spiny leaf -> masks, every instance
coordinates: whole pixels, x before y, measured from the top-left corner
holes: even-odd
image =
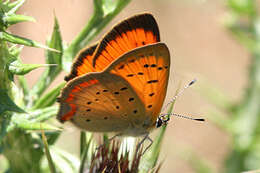
[[[65,82],[62,83],[56,87],[54,88],[46,94],[38,99],[32,109],[37,109],[46,107],[50,106],[56,102],[57,98],[60,93],[60,90],[65,86]]]
[[[86,132],[81,132],[81,145],[80,149],[81,149],[80,155],[81,161],[79,171],[79,173],[83,173],[84,171],[85,165],[89,151],[89,148],[92,141],[92,137],[93,137],[92,133],[87,133],[86,135]]]
[[[28,21],[35,22],[35,19],[33,17],[21,15],[14,14],[12,15],[6,16],[4,19],[6,23],[6,24],[11,25],[16,24],[22,22],[26,22]]]
[[[160,152],[163,139],[164,135],[166,131],[167,125],[163,125],[160,129],[160,130],[159,134],[158,134],[153,142],[152,146],[147,150],[143,157],[141,161],[142,161],[143,165],[140,170],[140,173],[144,173],[151,169],[152,169],[156,166]],[[173,102],[170,106],[167,112],[168,112],[168,114],[172,113],[173,107],[175,102]]]
[[[50,42],[48,44],[49,47],[58,50],[60,53],[49,51],[47,51],[47,63],[52,64],[56,64],[60,65],[54,68],[61,68],[60,64],[61,65],[63,49],[61,33],[60,34],[59,24],[57,19],[55,16],[54,23],[55,21],[53,31]],[[54,71],[56,70],[52,70],[50,71]]]
[[[25,115],[26,114],[18,115],[21,117],[27,117],[25,118],[31,121],[29,122],[42,122],[49,119],[50,118],[56,115],[58,110],[58,107],[56,106],[52,106],[44,108],[43,108],[35,110],[34,110],[30,112]]]
[[[51,156],[49,149],[48,143],[45,135],[43,129],[42,132],[42,138],[45,150],[46,158],[47,156],[48,163],[51,173],[56,173],[56,170],[55,165]]]
[[[27,96],[29,92],[29,88],[26,80],[24,76],[18,76],[18,81],[19,85],[21,88],[23,92],[23,95],[26,96]],[[24,96],[24,101],[26,101],[26,99]]]
[[[6,5],[8,8],[8,14],[12,14],[16,12],[23,4],[25,1],[26,0],[19,0],[15,1],[11,3],[6,4]]]
[[[4,112],[6,111],[10,111],[22,113],[25,113],[25,111],[16,105],[8,95],[7,92],[7,90],[0,89],[0,115]]]
[[[8,33],[4,31],[0,32],[0,40],[7,41],[15,44],[19,44],[32,47],[42,48],[53,51],[58,52],[57,50],[50,48],[35,41],[22,37]]]
[[[48,43],[48,46],[55,49],[60,51],[60,53],[53,52],[49,51],[47,51],[46,56],[46,63],[51,64],[57,64],[57,66],[53,66],[49,67],[46,69],[32,89],[32,91],[31,93],[33,98],[38,98],[50,84],[60,72],[62,68],[61,65],[61,59],[63,51],[62,41],[61,34],[59,28],[58,20],[55,17],[55,22],[51,39]]]
[[[13,126],[15,128],[19,128],[25,130],[46,130],[57,131],[62,130],[52,125],[45,123],[36,123],[38,122],[33,123],[29,121],[25,122],[22,122]]]
[[[56,66],[56,64],[23,64],[18,60],[14,61],[9,65],[9,70],[12,74],[19,75],[24,75],[30,72],[35,69],[40,68],[38,67],[43,67]]]

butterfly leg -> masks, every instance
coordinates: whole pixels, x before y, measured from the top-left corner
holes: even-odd
[[[149,136],[149,134],[146,134],[142,140],[138,143],[137,148],[137,150],[138,152],[141,146],[144,142],[145,140],[149,140],[150,142],[151,143],[147,146],[142,154],[142,155],[150,148],[153,143],[153,141]]]
[[[117,137],[121,136],[123,134],[120,133],[118,134],[117,134],[107,139],[109,140],[105,141],[104,142],[104,143],[100,145],[95,149],[98,150],[103,147],[107,144],[109,143]]]

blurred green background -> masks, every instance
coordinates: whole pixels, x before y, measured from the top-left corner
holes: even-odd
[[[163,144],[160,159],[164,161],[160,172],[193,172],[191,158],[196,156],[190,154],[191,149],[197,157],[204,160],[218,172],[222,172],[226,164],[244,168],[241,170],[257,169],[259,155],[248,157],[249,149],[251,154],[259,152],[257,132],[257,127],[250,131],[253,124],[248,123],[247,118],[242,118],[234,125],[234,119],[216,118],[223,114],[228,117],[238,117],[239,108],[245,106],[250,97],[250,87],[256,84],[256,92],[252,94],[260,96],[259,87],[259,81],[254,83],[254,79],[259,80],[258,77],[252,77],[252,64],[254,59],[258,54],[258,42],[251,43],[250,39],[258,41],[258,33],[257,18],[253,11],[260,7],[259,1],[239,0],[232,0],[228,1],[218,0],[132,0],[129,4],[103,31],[96,39],[97,40],[115,24],[127,17],[146,11],[154,15],[159,25],[162,42],[167,44],[171,53],[172,64],[166,102],[173,97],[177,89],[195,78],[199,79],[197,84],[183,94],[177,101],[173,112],[198,117],[203,117],[209,119],[204,123],[200,123],[173,117],[169,124]],[[57,1],[47,0],[43,1],[37,0],[28,0],[21,8],[18,13],[34,17],[38,22],[28,22],[15,25],[11,30],[14,34],[22,36],[44,43],[47,37],[51,35],[53,26],[53,14],[58,18],[62,35],[64,41],[70,42],[82,28],[92,13],[92,0],[77,0]],[[79,152],[78,144],[79,130],[67,123],[64,131],[56,145],[75,153]],[[25,47],[21,56],[24,63],[44,63],[44,50],[35,48]],[[240,146],[240,141],[236,142],[240,135],[239,131],[244,132],[251,138],[256,136],[250,146]],[[38,69],[32,73],[26,74],[31,87],[44,70]],[[243,117],[248,117],[256,115],[252,122],[258,122],[259,113],[244,111]],[[63,81],[64,71],[52,86]],[[225,161],[231,155],[236,159],[229,162]],[[259,97],[252,101],[258,106]],[[244,39],[243,32],[249,38]],[[232,168],[228,169],[232,172],[237,172]],[[241,140],[247,143],[251,140]],[[236,2],[239,6],[233,6]],[[229,129],[229,125],[233,127]]]

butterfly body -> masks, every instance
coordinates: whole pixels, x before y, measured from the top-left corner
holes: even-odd
[[[62,91],[59,99],[60,107],[57,117],[62,123],[69,120],[81,129],[94,132],[112,132],[123,135],[132,136],[138,136],[147,134],[155,127],[156,121],[161,109],[166,93],[169,75],[170,63],[170,57],[168,47],[163,43],[159,42],[159,31],[156,23],[153,17],[149,14],[142,14],[133,17],[122,22],[113,29],[110,33],[105,36],[99,44],[91,47],[80,53],[73,66],[72,73],[66,77],[68,83]],[[144,19],[149,20],[142,23],[139,23]],[[148,23],[152,24],[149,29]],[[134,21],[138,24],[133,25]],[[143,45],[144,41],[148,43]]]

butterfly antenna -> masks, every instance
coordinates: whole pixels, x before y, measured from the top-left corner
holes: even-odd
[[[169,113],[171,114],[163,114],[162,116],[170,115],[171,117],[173,115],[174,116],[187,119],[191,120],[200,121],[205,121],[205,119],[203,118],[195,118],[188,116],[174,113]]]
[[[156,125],[157,128],[161,127],[162,125],[166,125],[170,119],[170,116],[174,116],[187,119],[191,120],[200,121],[205,121],[205,119],[203,118],[193,118],[190,116],[183,115],[174,113],[168,113],[170,114],[166,113],[168,114],[162,114],[157,118]]]
[[[167,103],[162,110],[163,111],[171,104],[182,94],[185,90],[194,84],[194,83],[198,80],[194,79],[193,80],[181,89],[170,101],[170,102]]]

